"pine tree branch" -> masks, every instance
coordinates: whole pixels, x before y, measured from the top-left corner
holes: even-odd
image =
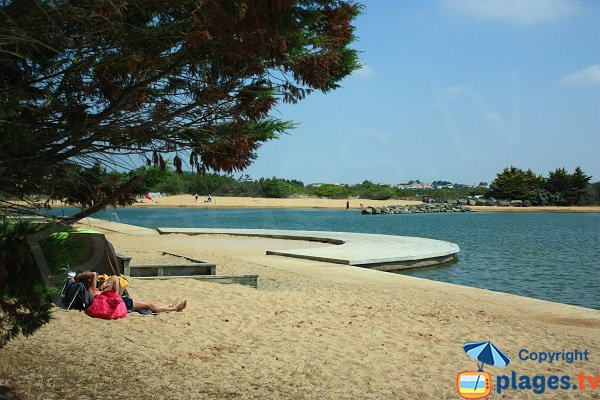
[[[72,224],[80,220],[105,208],[121,195],[127,192],[132,190],[140,184],[142,180],[141,176],[137,175],[124,184],[118,189],[113,193],[100,202],[91,207],[87,208],[76,214],[74,216],[68,217],[69,224]]]

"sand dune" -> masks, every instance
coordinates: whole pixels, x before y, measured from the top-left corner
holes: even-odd
[[[120,321],[95,320],[78,311],[55,310],[53,321],[29,338],[17,338],[0,351],[0,384],[10,387],[24,399],[124,398],[129,399],[456,399],[455,378],[458,371],[476,368],[475,361],[466,355],[461,346],[468,341],[491,340],[514,359],[509,367],[486,367],[492,375],[516,372],[520,375],[560,375],[597,374],[600,367],[600,311],[587,309],[353,267],[265,255],[265,249],[299,247],[299,243],[271,239],[215,236],[198,236],[122,233],[113,224],[107,234],[118,250],[133,256],[134,263],[159,262],[163,249],[217,263],[218,274],[259,274],[259,289],[181,279],[166,281],[141,281],[132,278],[130,290],[135,297],[169,303],[177,297],[188,299],[188,308],[182,312],[151,316],[131,315]],[[517,359],[522,348],[538,351],[589,350],[589,362],[541,364]],[[548,398],[600,398],[600,391],[545,392]],[[508,390],[504,396],[495,393],[489,398],[540,398],[531,391]],[[303,242],[307,246],[320,246],[324,244]]]

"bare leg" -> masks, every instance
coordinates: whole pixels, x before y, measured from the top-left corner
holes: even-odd
[[[137,300],[133,300],[133,308],[148,309],[152,310],[154,312],[158,313],[165,312],[178,311],[182,311],[186,306],[186,301],[184,301],[174,305],[156,305],[150,302],[143,301]]]

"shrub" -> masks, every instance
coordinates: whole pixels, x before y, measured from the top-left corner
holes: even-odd
[[[27,236],[45,229],[48,225],[35,225],[25,222],[3,222],[0,226],[0,347],[4,346],[11,338],[20,334],[27,336],[50,320],[52,303],[50,297],[52,288],[45,285],[41,272],[35,262],[30,248],[26,240]],[[57,270],[50,270],[50,274],[56,274]]]

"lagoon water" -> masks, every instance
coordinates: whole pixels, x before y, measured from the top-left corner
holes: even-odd
[[[357,211],[333,210],[247,209],[148,209],[126,208],[101,212],[95,216],[106,220],[114,211],[121,222],[146,227],[207,227],[341,231],[425,237],[453,242],[461,247],[458,261],[450,265],[407,270],[403,274],[429,279],[509,293],[592,308],[600,310],[600,213],[500,213],[488,212],[444,214],[379,215],[362,215]]]

